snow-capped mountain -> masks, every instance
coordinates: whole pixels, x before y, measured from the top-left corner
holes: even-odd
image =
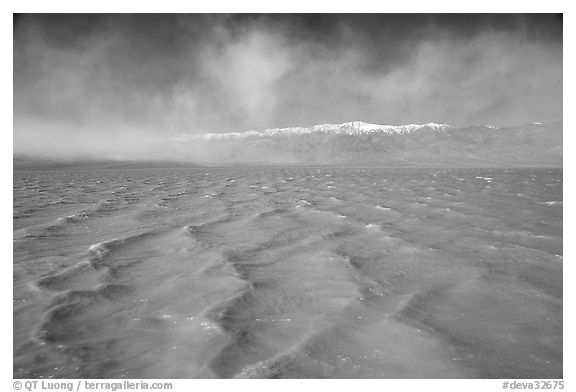
[[[384,134],[407,134],[417,132],[422,130],[443,131],[451,127],[450,125],[433,123],[400,125],[383,125],[367,123],[359,121],[354,121],[337,124],[325,124],[315,125],[311,127],[300,127],[276,128],[259,131],[252,130],[241,133],[237,132],[221,133],[181,134],[173,136],[171,140],[179,142],[184,142],[194,140],[222,140],[239,138],[262,137],[285,136],[307,135],[315,133],[354,135],[383,133]]]
[[[467,127],[455,127],[445,124],[434,123],[399,125],[382,125],[355,121],[338,124],[324,124],[307,127],[277,128],[258,131],[220,133],[182,134],[172,136],[162,148],[166,157],[203,164],[253,164],[258,165],[279,164],[313,165],[322,164],[360,164],[398,166],[512,166],[562,166],[562,122],[540,124],[534,123],[513,127],[498,127],[491,125],[475,125]]]

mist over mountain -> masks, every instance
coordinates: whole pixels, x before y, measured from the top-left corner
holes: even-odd
[[[414,124],[397,126],[370,124],[357,121],[339,124],[324,124],[306,128],[300,127],[238,133],[181,135],[173,136],[166,145],[167,156],[205,164],[283,164],[312,165],[317,164],[354,165],[359,164],[393,166],[444,166],[471,167],[562,166],[562,121],[544,124],[536,123],[519,126],[500,128],[488,125],[478,125],[457,128],[446,124],[429,123],[420,125]]]
[[[17,157],[14,167],[21,168],[41,167],[54,169],[71,167],[84,168],[187,167],[201,166],[270,165],[321,165],[419,167],[562,167],[562,122],[537,123],[501,128],[489,125],[477,125],[461,127],[433,123],[400,125],[380,125],[357,121],[338,124],[323,124],[310,127],[277,128],[258,131],[220,133],[178,134],[163,139],[134,141],[141,156],[135,155],[130,159],[103,159],[91,156],[79,156],[57,161],[48,154],[41,154]]]

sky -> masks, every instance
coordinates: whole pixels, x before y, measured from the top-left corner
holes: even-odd
[[[355,121],[389,124],[438,122],[458,126],[481,124],[503,126],[562,120],[562,15],[462,14],[250,14],[74,15],[14,15],[14,153],[58,157],[70,156],[125,157],[139,153],[138,145],[162,140],[179,133],[225,132]]]

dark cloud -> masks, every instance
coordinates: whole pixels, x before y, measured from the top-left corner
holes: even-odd
[[[562,15],[364,14],[123,15],[14,15],[14,152],[49,151],[59,155],[69,151],[97,155],[113,149],[117,155],[137,150],[133,144],[145,138],[165,138],[174,133],[219,132],[358,120],[380,123],[445,122],[459,125],[471,123],[515,124],[524,122],[560,120],[562,116]]]

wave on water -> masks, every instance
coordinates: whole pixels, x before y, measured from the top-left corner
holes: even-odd
[[[14,378],[559,378],[563,376],[562,287],[562,172],[555,170],[320,168],[225,168],[217,169],[104,171],[87,174],[81,171],[49,173],[49,180],[32,172],[15,175],[14,256]],[[49,203],[64,196],[76,203]]]

